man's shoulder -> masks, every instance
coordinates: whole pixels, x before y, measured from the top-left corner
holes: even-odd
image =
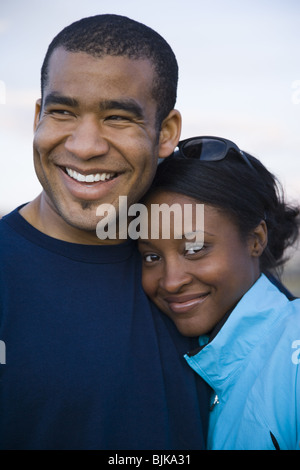
[[[7,237],[10,231],[10,226],[9,221],[14,218],[14,217],[16,210],[16,209],[4,215],[0,218],[0,232],[1,242]]]
[[[22,219],[19,213],[19,207],[2,216],[0,220],[0,248],[1,258],[8,256],[12,249],[14,249],[19,246],[20,236],[22,239],[21,219]]]

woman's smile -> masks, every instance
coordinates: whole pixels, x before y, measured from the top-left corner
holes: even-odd
[[[203,303],[208,297],[209,293],[195,294],[188,294],[176,296],[169,296],[165,297],[165,301],[168,305],[169,309],[174,313],[182,314],[187,313],[193,310],[197,307],[203,304]]]

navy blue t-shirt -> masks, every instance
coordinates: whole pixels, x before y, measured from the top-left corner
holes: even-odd
[[[67,243],[50,237],[36,230],[15,210],[0,221],[0,341],[5,345],[6,359],[0,365],[0,449],[113,449],[117,450],[178,449],[203,449],[208,406],[207,387],[185,362],[183,355],[195,346],[194,340],[182,337],[171,322],[150,303],[141,288],[141,261],[134,242],[128,242],[114,246],[92,246]]]

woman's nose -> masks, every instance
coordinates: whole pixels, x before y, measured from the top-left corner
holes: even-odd
[[[160,285],[164,290],[170,293],[175,293],[179,291],[182,287],[191,283],[193,275],[184,270],[182,264],[175,262],[165,265],[164,274],[162,278],[161,277]]]

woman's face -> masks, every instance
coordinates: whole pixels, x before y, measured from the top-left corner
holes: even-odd
[[[236,225],[226,213],[209,205],[204,205],[204,244],[189,249],[184,235],[185,231],[183,221],[180,227],[170,227],[170,239],[163,239],[160,225],[158,239],[151,238],[139,241],[139,247],[143,260],[143,286],[146,293],[152,300],[166,315],[172,319],[180,332],[186,336],[197,336],[210,332],[226,313],[230,309],[235,305],[260,276],[259,261],[261,242],[254,232],[246,241],[242,239]],[[180,194],[168,192],[160,192],[151,196],[147,201],[149,231],[151,235],[151,204],[179,204],[183,213],[185,204],[192,204],[193,214],[195,219],[197,201]],[[194,232],[200,228],[193,223],[192,227]]]

